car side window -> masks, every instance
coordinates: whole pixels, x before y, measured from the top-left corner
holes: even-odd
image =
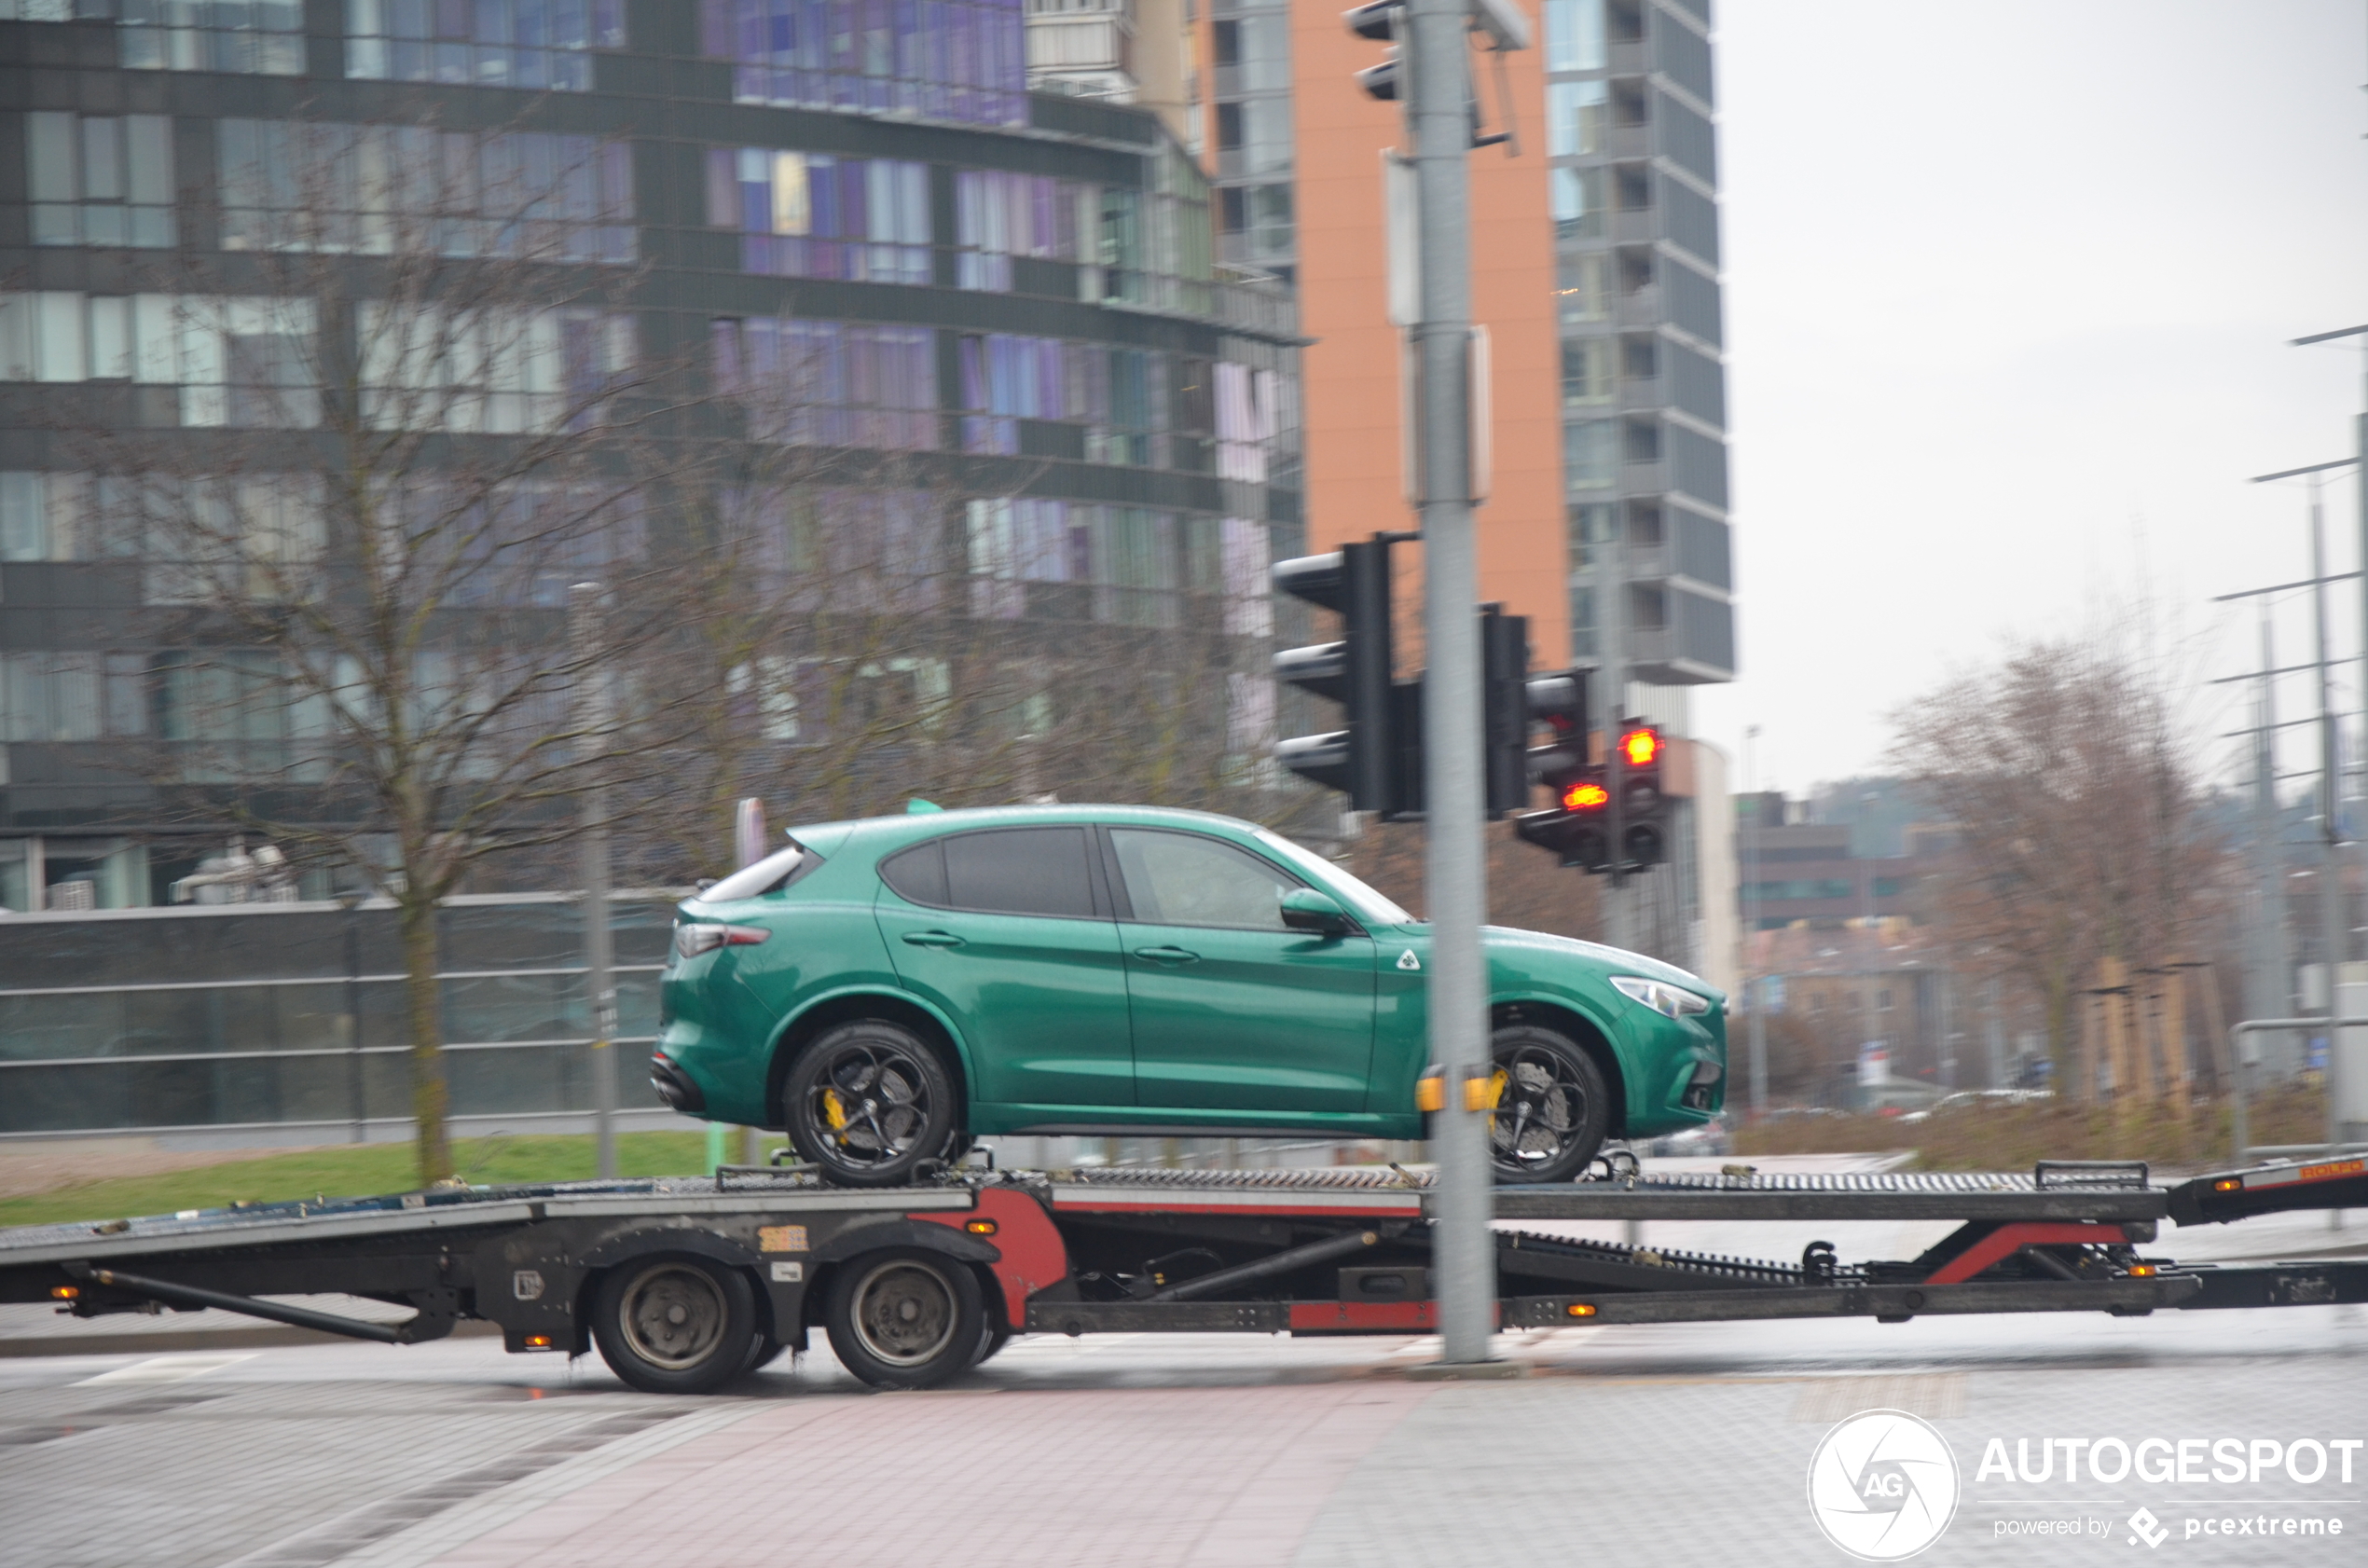
[[[1281,931],[1286,929],[1279,912],[1282,895],[1301,884],[1259,858],[1221,841],[1184,832],[1113,828],[1109,833],[1136,921],[1142,923]]]
[[[1076,826],[983,831],[952,835],[904,850],[882,862],[879,874],[891,889],[912,902],[984,913],[1075,917],[1095,916],[1086,830]]]

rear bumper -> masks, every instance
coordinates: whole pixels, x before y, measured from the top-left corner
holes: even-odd
[[[706,1107],[706,1096],[697,1082],[684,1070],[663,1054],[653,1054],[650,1065],[650,1081],[658,1097],[676,1111],[693,1115],[702,1114]]]

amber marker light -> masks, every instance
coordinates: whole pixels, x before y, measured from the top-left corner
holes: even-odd
[[[2130,1277],[2154,1277],[2158,1272],[2155,1265],[2141,1263],[2131,1266],[2127,1272]]]
[[[2241,1190],[2243,1183],[2237,1178],[2223,1178],[2213,1182],[2213,1190],[2220,1192],[2234,1191]]]
[[[1565,1308],[1567,1315],[1573,1318],[1584,1318],[1597,1315],[1598,1309],[1595,1304],[1584,1302],[1572,1302]]]
[[[983,1236],[989,1236],[998,1232],[998,1225],[995,1219],[983,1217],[967,1220],[963,1228],[968,1233]]]
[[[523,1341],[524,1348],[530,1350],[553,1348],[552,1337],[546,1334],[527,1335]]]
[[[78,1299],[80,1295],[79,1287],[72,1285],[51,1286],[49,1294],[53,1300],[72,1301]]]

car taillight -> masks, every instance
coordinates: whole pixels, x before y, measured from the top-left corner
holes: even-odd
[[[678,955],[686,959],[725,945],[752,945],[764,943],[771,933],[765,928],[747,926],[701,923],[687,923],[676,926],[672,943]]]

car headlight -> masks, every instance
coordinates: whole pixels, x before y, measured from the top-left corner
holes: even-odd
[[[1711,1006],[1707,998],[1663,982],[1638,976],[1613,976],[1610,983],[1623,994],[1656,1011],[1673,1019],[1706,1012]]]

